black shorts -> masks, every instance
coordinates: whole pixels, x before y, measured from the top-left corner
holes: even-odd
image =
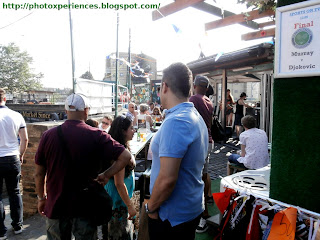
[[[230,115],[229,114],[233,113],[233,109],[227,109],[226,111],[226,115]]]
[[[241,121],[241,120],[243,116],[243,114],[237,114],[236,112],[235,117],[234,125],[242,126]]]

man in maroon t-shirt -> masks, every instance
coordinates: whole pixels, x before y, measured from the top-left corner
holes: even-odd
[[[208,129],[209,143],[208,148],[208,152],[205,165],[204,164],[203,174],[202,178],[205,184],[204,190],[205,202],[205,210],[198,226],[196,230],[197,233],[201,233],[207,231],[208,227],[205,219],[209,217],[207,205],[208,194],[211,188],[211,181],[210,176],[208,172],[208,167],[210,155],[213,146],[213,142],[211,134],[212,117],[213,109],[213,105],[208,97],[205,95],[209,85],[209,81],[207,77],[198,75],[195,79],[194,82],[195,96],[190,97],[189,101],[192,102],[202,117]]]
[[[122,169],[127,165],[131,163],[131,154],[120,144],[114,140],[106,133],[90,126],[84,123],[88,116],[89,106],[87,98],[80,94],[72,94],[66,100],[65,106],[69,120],[62,124],[62,131],[67,147],[63,147],[61,139],[58,134],[57,127],[48,130],[42,135],[37,152],[35,157],[36,169],[35,179],[38,197],[38,209],[39,213],[47,217],[47,235],[48,239],[55,239],[56,235],[63,239],[71,238],[71,231],[77,239],[93,239],[96,235],[96,229],[89,219],[77,217],[74,208],[78,200],[74,189],[80,189],[91,180],[96,178],[100,182],[106,182],[109,178]],[[111,167],[111,160],[116,160],[115,163]],[[70,158],[68,158],[66,151],[69,152]],[[45,177],[46,179],[46,190],[45,187]]]

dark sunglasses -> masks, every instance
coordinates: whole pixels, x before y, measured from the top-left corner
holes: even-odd
[[[109,125],[109,123],[102,121],[102,124]]]

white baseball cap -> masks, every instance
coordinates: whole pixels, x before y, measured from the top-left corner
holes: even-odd
[[[65,103],[65,109],[68,111],[84,111],[85,108],[90,108],[89,99],[88,101],[87,97],[81,94],[76,93],[72,93],[74,94],[69,95],[66,100]],[[72,106],[75,108],[70,108],[70,106]]]

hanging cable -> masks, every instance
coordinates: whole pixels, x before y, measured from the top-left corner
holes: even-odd
[[[8,25],[1,27],[0,26],[0,30],[1,30],[16,23],[25,18],[29,16],[35,12],[32,12],[19,19],[13,22],[8,24]]]

